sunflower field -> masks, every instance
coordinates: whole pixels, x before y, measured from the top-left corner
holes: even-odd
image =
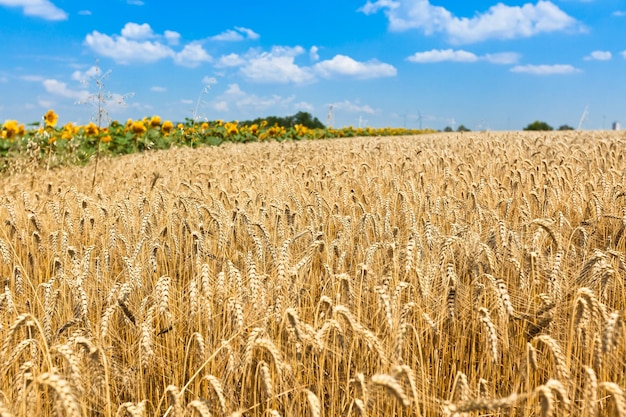
[[[266,121],[252,124],[241,124],[237,121],[226,122],[221,120],[199,122],[189,119],[182,123],[177,123],[154,116],[136,120],[129,119],[124,123],[114,120],[106,126],[100,126],[93,122],[83,125],[77,125],[71,122],[62,126],[58,126],[58,116],[52,109],[44,114],[41,122],[27,127],[15,120],[6,120],[0,127],[0,171],[6,171],[15,165],[16,160],[23,161],[25,156],[29,162],[48,167],[70,164],[84,164],[97,154],[111,156],[151,150],[166,149],[183,146],[218,145],[224,142],[255,142],[271,140],[283,141],[288,140],[309,140],[364,136],[389,136],[412,135],[432,132],[432,130],[420,130],[400,128],[355,128],[351,126],[340,128],[311,129],[299,124],[289,128],[275,124],[270,126]]]

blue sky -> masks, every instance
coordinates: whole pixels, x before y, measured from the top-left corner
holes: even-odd
[[[96,90],[94,62],[107,74],[103,84],[110,95],[108,109],[112,119],[139,118],[156,114],[175,121],[190,117],[235,120],[308,111],[326,123],[332,105],[332,125],[455,128],[462,124],[473,130],[516,130],[539,118],[556,127],[565,124],[576,127],[587,108],[583,129],[610,128],[614,120],[626,125],[626,2],[607,0],[497,1],[357,0],[188,1],[118,0],[0,0],[0,121],[13,118],[25,123],[39,120],[46,110],[55,108],[62,122],[88,123],[93,112],[88,97]]]

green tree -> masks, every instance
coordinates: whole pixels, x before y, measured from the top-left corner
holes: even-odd
[[[462,124],[458,126],[457,131],[458,132],[467,132],[471,131],[470,129],[466,127]]]
[[[559,126],[558,130],[561,131],[565,131],[574,130],[574,128],[566,124],[564,125]]]
[[[446,126],[443,130],[445,132],[453,132],[453,130],[450,126]]]
[[[523,130],[528,131],[550,131],[554,130],[552,126],[551,126],[545,122],[536,120],[525,127]]]
[[[316,117],[313,117],[309,112],[300,111],[294,115],[282,117],[276,116],[269,116],[262,118],[257,118],[253,120],[243,121],[239,124],[244,125],[260,124],[263,120],[267,122],[269,126],[278,125],[287,128],[293,127],[297,124],[300,124],[308,128],[313,129],[318,128],[322,129],[326,126]]]

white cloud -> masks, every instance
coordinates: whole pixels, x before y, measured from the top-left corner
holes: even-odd
[[[145,3],[141,0],[127,0],[127,4],[141,6],[145,5],[143,4]]]
[[[535,75],[545,75],[564,74],[568,74],[580,72],[580,70],[568,64],[556,64],[554,65],[519,65],[511,68],[510,72],[521,73],[525,73]]]
[[[174,62],[179,65],[189,67],[195,67],[199,66],[202,62],[210,62],[212,59],[210,55],[205,51],[201,44],[197,43],[192,43],[185,45],[182,51],[177,53],[174,57]]]
[[[45,79],[42,83],[46,91],[51,94],[65,98],[69,98],[82,101],[86,100],[90,93],[86,90],[74,90],[69,88],[66,83],[59,81],[55,79]]]
[[[314,110],[314,106],[311,104],[307,102],[303,101],[296,103],[294,103],[294,108],[298,110],[301,110],[311,112]]]
[[[80,15],[87,16],[92,15],[92,12],[89,10],[81,10],[77,13]]]
[[[479,57],[473,53],[463,50],[455,50],[449,49],[441,50],[433,49],[433,50],[422,52],[417,52],[407,58],[409,62],[420,63],[434,63],[447,61],[460,62],[475,62],[479,60]]]
[[[316,78],[310,68],[300,66],[295,63],[295,58],[305,52],[301,46],[291,47],[274,46],[270,52],[257,53],[253,51],[246,57],[245,62],[240,71],[244,77],[251,81],[266,83],[294,83],[299,84],[313,81]]]
[[[202,80],[202,84],[203,84],[206,86],[210,86],[218,83],[217,79],[213,77],[205,76],[204,76]]]
[[[91,79],[98,77],[101,73],[101,69],[95,66],[91,66],[88,70],[84,72],[77,70],[72,73],[71,78],[82,83],[87,83]]]
[[[513,52],[503,52],[501,53],[485,54],[483,58],[489,62],[495,64],[513,64],[519,61],[520,57],[520,54]]]
[[[245,35],[247,39],[254,40],[259,39],[260,35],[248,28],[240,27],[235,27],[236,30]]]
[[[91,32],[93,33],[87,35],[84,42],[95,52],[102,56],[108,57],[122,64],[127,64],[135,62],[141,62],[146,63],[155,62],[164,58],[171,57],[175,55],[174,51],[170,48],[157,41],[138,41],[115,35],[111,36],[96,31]]]
[[[184,99],[180,100],[182,104],[191,105],[189,104],[194,104],[194,101],[189,99]]]
[[[584,59],[587,60],[595,60],[604,61],[609,60],[613,57],[610,51],[603,51],[597,50],[592,52],[591,51],[590,55],[585,57]]]
[[[217,35],[208,38],[215,41],[242,41],[246,39],[255,40],[259,38],[260,36],[252,30],[248,28],[240,27],[235,27],[235,29],[230,29],[223,32]]]
[[[495,64],[511,64],[515,63],[519,60],[520,56],[519,54],[511,52],[504,52],[500,53],[486,54],[484,56],[480,56],[468,51],[462,50],[444,49],[446,50],[433,49],[433,50],[415,53],[407,58],[408,61],[416,63],[428,63],[451,62],[456,62],[473,63],[483,60]]]
[[[190,67],[196,67],[205,62],[210,62],[212,59],[199,42],[192,42],[186,45],[178,52],[160,41],[164,39],[171,45],[177,45],[181,36],[177,32],[166,30],[163,35],[156,34],[147,23],[139,24],[130,22],[125,25],[120,34],[109,35],[94,31],[85,37],[85,44],[97,54],[110,58],[121,64],[142,63],[152,63],[169,57],[178,65]]]
[[[215,66],[222,67],[235,67],[243,65],[245,61],[241,56],[235,53],[229,53],[231,54],[221,56]]]
[[[620,55],[626,59],[626,50],[625,50],[621,52]]]
[[[155,36],[153,31],[149,24],[145,23],[141,24],[134,23],[129,21],[121,30],[121,36],[130,39],[137,39],[135,40],[148,39],[152,38]]]
[[[169,30],[165,30],[164,32],[164,36],[167,41],[170,45],[178,45],[181,37],[180,33],[173,31]]]
[[[55,21],[62,20],[67,20],[68,16],[66,12],[56,6],[48,0],[0,0],[0,6],[17,7],[22,7],[25,15],[29,16],[38,17],[47,20]]]
[[[373,60],[365,62],[359,62],[347,56],[341,55],[337,55],[330,60],[322,61],[314,65],[314,70],[323,77],[328,78],[338,75],[350,76],[361,79],[377,78],[382,77],[391,77],[397,74],[396,68],[389,64]]]
[[[319,53],[319,48],[316,46],[312,46],[309,51],[309,56],[312,61],[318,61],[320,58],[318,51]]]
[[[361,79],[396,76],[397,70],[392,65],[374,60],[363,62],[357,61],[350,57],[342,55],[336,55],[333,59],[318,62],[312,66],[301,65],[296,62],[297,58],[306,52],[304,48],[300,46],[291,47],[275,46],[269,51],[261,51],[257,49],[251,49],[243,55],[233,53],[221,56],[216,64],[217,67],[239,67],[241,75],[249,81],[264,83],[289,83],[302,84],[316,81],[318,77],[329,78],[337,76],[346,76]],[[309,51],[309,56],[317,54],[317,47],[312,47]]]
[[[224,112],[228,111],[233,107],[242,112],[248,110],[258,112],[277,107],[287,108],[293,101],[295,97],[291,96],[286,98],[278,95],[264,96],[259,96],[243,91],[237,83],[228,84],[227,90],[216,98],[210,105],[214,110]]]
[[[471,18],[465,17],[457,17],[443,7],[433,5],[427,0],[378,0],[373,2],[369,1],[358,10],[368,15],[383,10],[389,21],[389,28],[393,31],[404,31],[412,29],[420,30],[427,35],[435,33],[443,33],[454,43],[470,43],[482,41],[489,39],[508,39],[529,37],[542,33],[574,29],[582,29],[582,25],[575,19],[567,14],[550,1],[540,0],[535,4],[527,3],[521,6],[509,6],[499,3],[491,7],[485,12],[477,14]]]
[[[157,92],[166,92],[167,90],[167,88],[160,86],[154,86],[150,88],[150,91]]]
[[[617,10],[612,13],[612,16],[617,17],[622,17],[626,16],[626,12],[625,11]]]
[[[368,105],[364,105],[360,104],[358,100],[354,103],[348,100],[344,100],[346,101],[331,103],[334,109],[341,110],[354,113],[361,113],[374,114],[375,110]]]

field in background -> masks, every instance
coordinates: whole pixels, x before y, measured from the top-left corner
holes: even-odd
[[[494,133],[439,134],[397,138],[354,138],[329,141],[271,142],[174,149],[101,160],[92,192],[92,167],[69,167],[1,178],[0,275],[6,279],[0,301],[0,416],[33,416],[186,416],[394,416],[485,415],[538,416],[626,416],[626,341],[624,335],[626,257],[626,137],[620,132]]]

